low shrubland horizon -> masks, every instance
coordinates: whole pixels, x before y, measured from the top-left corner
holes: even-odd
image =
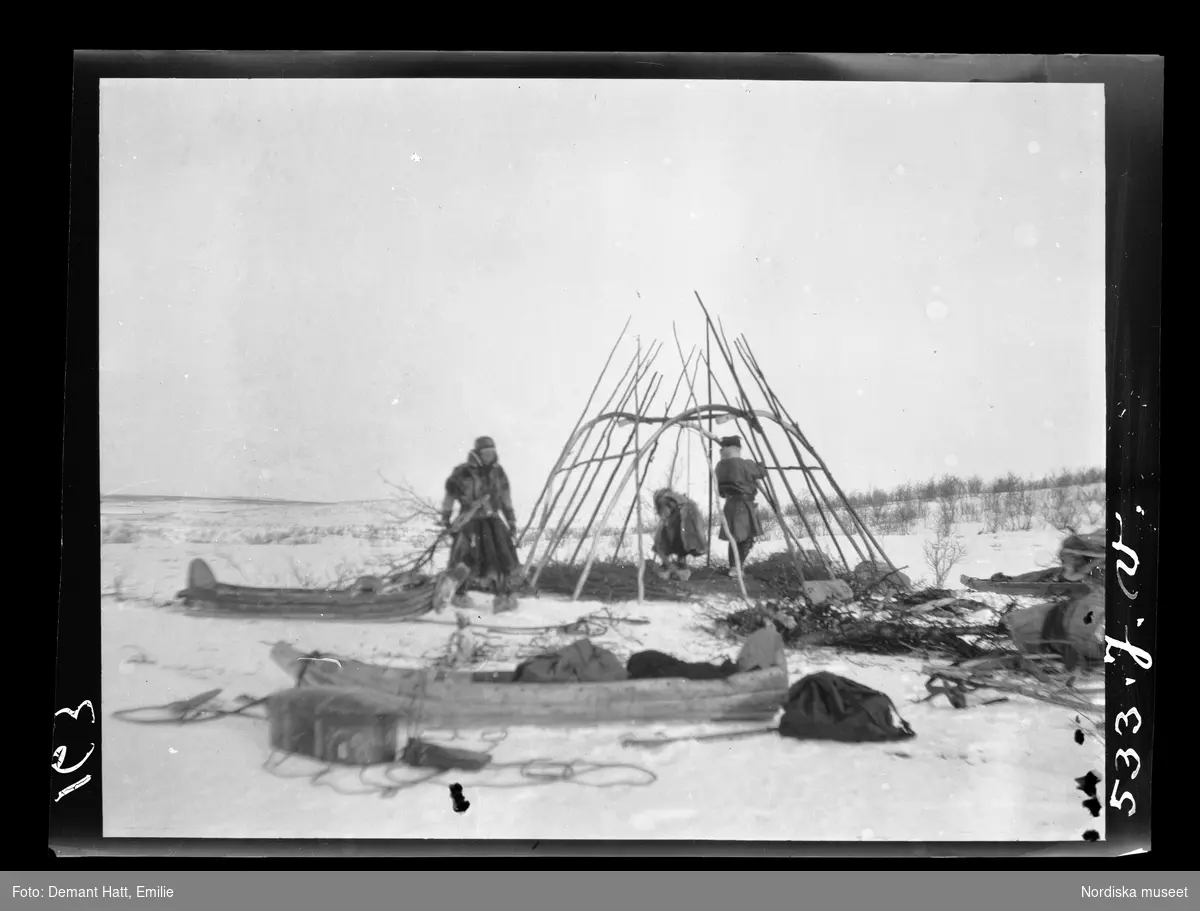
[[[921,482],[907,481],[886,490],[875,486],[868,491],[847,491],[845,500],[872,533],[891,535],[910,535],[932,520],[950,532],[960,523],[979,523],[987,533],[1033,529],[1037,521],[1067,532],[1104,522],[1105,486],[1104,468],[1070,469],[1036,478],[1023,478],[1011,472],[987,482],[977,474],[966,479],[947,473]],[[354,537],[374,542],[414,543],[412,525],[430,517],[428,508],[436,509],[436,499],[419,497],[410,492],[406,495],[427,507],[402,516],[385,509],[386,519],[379,523],[350,523],[243,529],[237,544],[313,544],[328,536]],[[145,537],[168,537],[165,533],[138,522],[113,519],[102,524],[101,544],[131,544]],[[187,543],[220,543],[224,538],[219,514],[187,530]],[[810,494],[798,498],[803,517],[818,538],[828,536],[826,520]],[[759,502],[759,512],[766,538],[779,534],[778,521],[769,504]],[[785,501],[780,512],[803,533],[803,525],[794,503]],[[654,532],[653,504],[643,502],[642,534]],[[841,520],[850,524],[842,505],[831,499]],[[264,500],[276,504],[304,505],[313,501]],[[571,527],[564,538],[578,537],[584,529]],[[604,537],[621,535],[621,528],[605,528]],[[648,483],[641,494],[646,502],[653,495]],[[173,498],[157,494],[153,499],[168,500]],[[385,503],[389,498],[381,498],[371,503]]]

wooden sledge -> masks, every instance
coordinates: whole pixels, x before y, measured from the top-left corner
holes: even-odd
[[[332,655],[307,655],[288,643],[279,642],[271,649],[271,657],[298,685],[367,689],[387,700],[410,719],[432,728],[467,728],[493,725],[584,726],[607,723],[741,721],[768,720],[774,717],[786,696],[789,678],[783,668],[750,671],[715,680],[694,680],[679,678],[646,679],[590,683],[511,683],[515,671],[480,672],[382,667]]]
[[[249,587],[218,582],[209,566],[202,559],[193,559],[188,568],[188,586],[176,595],[193,615],[216,616],[266,617],[284,619],[308,619],[386,621],[421,615],[434,609],[439,579],[418,577],[401,586],[386,586],[375,577],[365,577],[349,589],[329,590]]]
[[[1061,683],[1039,669],[1029,656],[1004,656],[997,658],[985,658],[950,666],[927,665],[922,667],[922,674],[928,677],[926,685],[929,695],[919,701],[924,702],[944,693],[957,708],[967,708],[966,697],[971,691],[990,690],[1013,694],[1086,713],[1103,710],[1105,697],[1104,678],[1101,673],[1089,688],[1072,686],[1075,676]],[[1016,675],[1028,674],[1026,680]]]
[[[966,587],[974,591],[1020,596],[1042,597],[1075,596],[1088,594],[1092,587],[1085,582],[1079,581],[1052,580],[1048,581],[1033,581],[1010,579],[998,580],[974,578],[963,575],[959,581]]]

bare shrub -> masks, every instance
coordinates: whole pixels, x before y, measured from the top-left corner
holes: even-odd
[[[943,588],[954,566],[966,556],[967,548],[951,534],[945,533],[940,529],[936,539],[924,543],[923,550],[926,564],[934,575],[934,587]]]
[[[981,522],[983,519],[983,511],[981,502],[977,499],[964,499],[958,505],[959,517],[961,521],[968,522]]]
[[[937,532],[939,536],[948,536],[953,534],[956,528],[958,511],[956,496],[940,498],[935,514]]]
[[[890,512],[890,522],[893,534],[911,534],[915,529],[917,523],[923,516],[923,510],[914,501],[905,501],[894,504]]]
[[[1025,482],[1013,472],[1009,472],[1005,477],[994,481],[991,486],[991,492],[1001,494],[1006,494],[1025,488]]]
[[[984,485],[983,479],[978,475],[974,475],[965,482],[967,493],[973,496],[977,496],[983,491]]]
[[[956,476],[948,473],[942,475],[937,482],[937,498],[940,500],[951,498],[958,499],[965,491],[965,484]]]
[[[867,500],[867,513],[872,523],[878,527],[882,526],[889,503],[889,499],[887,493],[877,488],[873,488],[870,493]]]
[[[1027,531],[1032,528],[1034,519],[1037,514],[1037,501],[1031,486],[1023,482],[1019,482],[1020,486],[1008,494],[1006,498],[1006,510],[1009,526],[1015,530]]]
[[[980,503],[983,524],[986,532],[994,534],[1003,531],[1007,527],[1008,519],[1003,495],[995,492],[981,494]]]
[[[1075,527],[1079,511],[1079,489],[1067,486],[1059,486],[1051,489],[1048,493],[1045,509],[1046,520],[1056,528],[1063,529]]]

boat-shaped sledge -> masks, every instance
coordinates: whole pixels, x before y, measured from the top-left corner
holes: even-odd
[[[974,591],[1020,596],[1042,597],[1073,596],[1086,595],[1093,587],[1086,582],[1065,580],[1058,575],[1056,570],[1042,578],[1033,579],[1029,578],[994,577],[987,579],[961,576],[960,581],[965,587]]]
[[[787,695],[788,672],[780,667],[736,673],[726,678],[713,680],[665,678],[579,683],[513,683],[515,671],[481,672],[381,667],[334,655],[303,652],[288,643],[280,642],[271,649],[272,660],[300,685],[367,689],[393,703],[396,710],[430,728],[469,728],[493,725],[582,726],[609,723],[743,721],[772,719]]]
[[[218,582],[210,567],[202,559],[195,559],[189,564],[187,586],[176,596],[191,613],[208,616],[248,616],[286,619],[391,620],[424,614],[435,607],[439,578],[413,576],[387,584],[375,577],[365,577],[349,588],[332,590],[250,587]]]

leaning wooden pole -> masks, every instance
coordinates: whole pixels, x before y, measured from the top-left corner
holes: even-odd
[[[636,482],[639,490],[643,487],[649,472],[652,461],[656,454],[659,445],[657,441],[649,450],[645,463]],[[624,534],[635,507],[635,503],[631,503],[622,526],[622,531],[618,537],[616,546],[614,550],[614,558],[618,559],[623,542]],[[685,363],[683,375],[679,378],[668,402],[666,408],[665,416],[669,418],[681,381],[686,378],[687,363]],[[586,537],[586,530],[570,562],[574,563],[583,542]],[[592,527],[589,523],[588,530]]]
[[[535,585],[543,569],[560,544],[570,524],[574,519],[599,475],[600,469],[598,464],[596,471],[593,475],[586,468],[563,510],[563,518],[552,534],[546,552],[538,563],[530,584]],[[657,350],[640,364],[630,385],[623,395],[618,407],[624,407],[658,355]],[[606,456],[611,443],[615,424],[610,421],[604,429],[592,453],[593,458],[603,445]],[[628,439],[622,448],[621,459],[622,461],[629,444]],[[584,483],[591,474],[585,490]],[[576,507],[576,498],[580,501]],[[580,498],[580,490],[584,492]]]
[[[883,559],[891,571],[896,571],[896,569],[879,543],[848,500],[821,457],[800,431],[799,427],[783,405],[780,402],[780,409],[787,420],[796,430],[805,448],[817,462],[832,487],[845,504],[850,515],[860,528],[862,533]],[[765,375],[749,347],[748,351],[756,369],[765,379]]]
[[[764,492],[780,526],[787,549],[801,582],[805,581],[802,558],[800,553],[802,549],[798,540],[794,540],[794,535],[786,520],[782,510],[782,502],[775,489],[769,473],[767,474]],[[739,432],[744,433],[755,459],[762,464],[766,462],[754,436],[741,426],[741,421],[736,421]],[[725,403],[730,404],[728,397],[718,383],[718,391]]]
[[[812,543],[814,550],[823,566],[832,573],[832,569],[827,556],[821,548],[818,542],[818,538],[808,521],[802,509],[799,509],[797,517],[808,536],[808,540]],[[718,383],[718,390],[724,400],[728,403],[728,397]],[[798,549],[803,550],[798,533],[796,536]],[[803,572],[798,567],[798,571],[803,578]],[[782,466],[779,469],[782,476]],[[793,504],[796,499],[793,495]]]
[[[532,577],[531,584],[535,583],[544,563],[548,561],[560,542],[565,530],[564,523],[583,486],[589,477],[593,477],[591,468],[588,466],[583,468],[563,508],[562,516],[548,536],[547,551],[537,563],[538,568]],[[603,446],[606,455],[611,444],[611,424],[601,430],[588,463],[597,464],[596,472],[601,469],[594,459]],[[547,514],[540,526],[531,545],[529,563],[533,565],[538,543],[546,529],[549,519]],[[632,383],[636,381],[645,365],[639,363],[633,379],[616,405],[620,408],[624,408],[632,393]],[[551,515],[559,499],[567,489],[567,481],[565,477],[563,484],[551,502],[548,510]],[[589,426],[581,444],[587,443],[597,426]]]
[[[618,338],[611,349],[606,359],[584,406],[563,448],[560,458],[564,457],[572,439],[586,418],[592,402],[619,346],[624,337],[632,318],[632,313],[624,325]],[[525,535],[535,519],[538,509],[546,495],[554,478],[552,473],[547,477],[547,481],[533,506],[529,520],[518,535],[515,543],[519,547]]]
[[[708,322],[710,330],[717,340],[719,350],[733,379],[744,407],[754,420],[749,420],[752,430],[757,421],[754,417],[750,399],[741,383],[731,353],[726,349],[727,342],[712,321],[711,317],[698,292],[694,292]],[[794,506],[798,514],[802,515],[803,511],[800,503],[786,475],[781,470],[780,478],[793,501]],[[781,464],[765,432],[760,429],[766,449],[777,467]],[[814,538],[814,545],[820,551]]]
[[[637,520],[635,534],[637,538],[638,561],[637,580],[637,604],[642,604],[644,600],[644,579],[645,565],[643,548],[641,494],[640,479],[639,484],[635,486],[634,492]],[[639,475],[640,460],[639,445],[639,420],[634,427],[634,439],[635,455],[634,460],[635,478]],[[635,389],[635,411],[641,415],[640,401]],[[640,336],[638,342],[640,352]]]
[[[814,499],[815,504],[833,545],[846,570],[852,569],[826,516],[821,505],[823,491],[815,487],[808,471],[802,471]],[[777,397],[761,377],[756,374],[742,349],[738,347],[738,352],[767,403],[779,424],[784,425],[783,417],[778,408]],[[784,433],[799,463],[803,465],[803,460],[790,435]],[[862,554],[854,538],[848,534],[847,536],[862,560]],[[828,502],[825,502],[836,521],[841,524],[836,512]],[[844,533],[845,528],[841,526]]]
[[[711,371],[711,328],[706,321],[706,356],[705,361],[708,380],[708,404],[712,404],[712,389],[713,379]],[[712,535],[713,495],[713,483],[711,472],[708,481],[708,502],[707,506],[708,524],[708,537],[711,542]],[[713,441],[713,418],[710,413],[708,423],[709,438],[706,440],[710,464],[712,459]],[[706,568],[711,568],[711,546],[706,555]]]
[[[634,429],[626,439],[616,463],[597,501],[597,506],[589,520],[587,528],[590,529],[597,513],[614,481],[620,468],[628,453],[630,444],[634,444],[633,456],[637,457],[636,438],[638,428],[644,419],[649,406],[649,398],[643,400],[633,419]],[[656,393],[661,382],[661,375],[655,373],[650,382],[652,395]],[[570,562],[574,563],[583,542],[586,538],[587,530],[582,535]],[[620,533],[623,537],[625,527],[628,523],[628,515]],[[591,484],[585,494],[590,493]]]
[[[860,561],[870,559],[870,548],[868,544],[866,555],[859,546],[856,533],[847,528],[837,510],[810,470],[803,470],[803,475],[813,497],[819,513],[847,570],[852,569],[837,542],[837,538],[822,509],[822,502],[855,551]],[[759,385],[769,405],[778,416],[781,426],[787,426],[780,409],[779,398],[758,372],[747,355],[748,349],[743,338],[735,341],[739,352],[751,375]],[[798,462],[803,465],[804,459],[791,435],[785,433]]]
[[[749,605],[750,601],[746,590],[739,551],[723,509],[718,512],[722,528],[725,532],[729,548],[733,555],[733,562],[737,581],[744,599]],[[710,485],[715,486],[719,493],[719,482],[716,476],[716,467],[711,455],[711,446],[713,435],[709,430],[709,449],[708,461]],[[673,324],[673,332],[677,348],[682,359],[682,350],[677,333]],[[691,399],[694,403],[696,399],[694,385],[689,382]],[[709,415],[711,424],[712,416],[711,411]],[[711,554],[711,536],[709,550]]]
[[[557,477],[570,453],[577,447],[582,450],[590,439],[596,425],[589,425],[581,440],[576,438],[579,432],[578,427],[568,439],[563,451],[549,476],[548,485]],[[537,545],[549,522],[555,506],[568,484],[565,476],[558,490],[547,506],[538,527],[534,540],[530,546],[530,561],[536,549]],[[617,383],[613,388],[601,409],[603,412],[609,408],[619,391],[623,388],[631,370],[641,370],[636,354],[630,361]]]

